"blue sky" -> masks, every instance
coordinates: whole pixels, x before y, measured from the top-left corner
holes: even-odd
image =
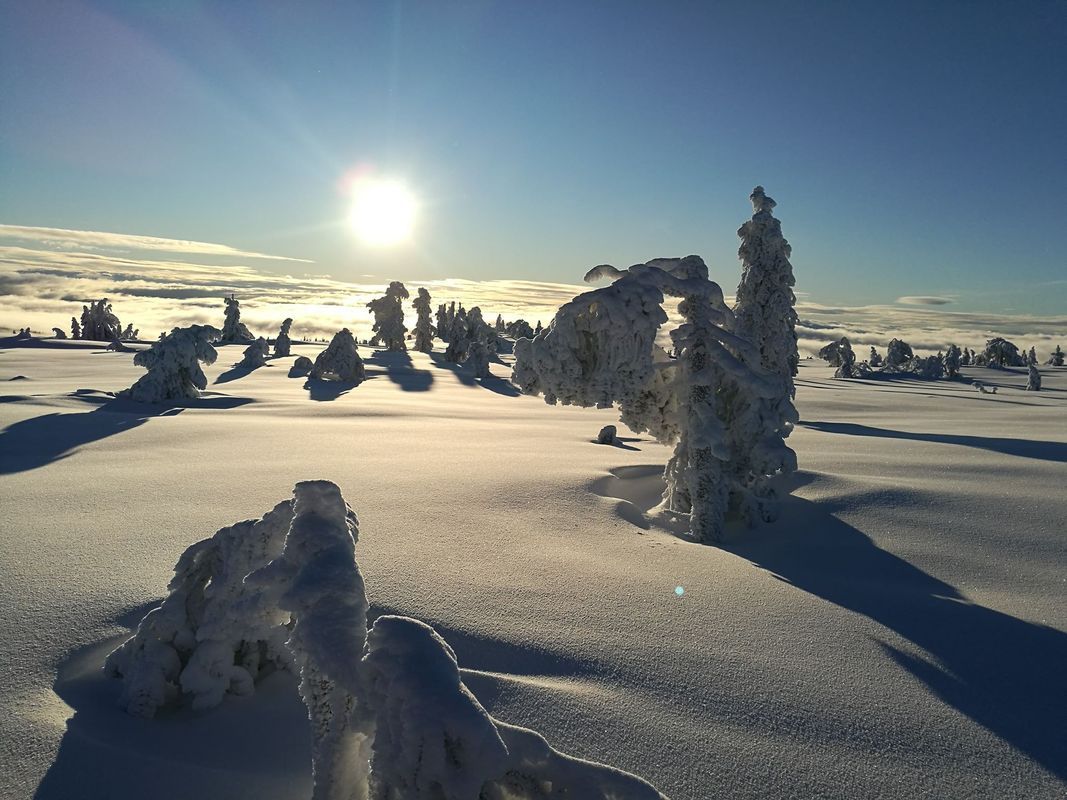
[[[1,3],[0,51],[0,223],[191,239],[315,261],[299,269],[357,281],[367,274],[387,279],[498,278],[577,282],[588,266],[699,252],[728,292],[737,281],[736,229],[751,211],[746,196],[757,182],[777,199],[800,290],[816,303],[887,304],[902,296],[946,297],[954,310],[1055,314],[1067,308],[1067,213],[1061,195],[1067,178],[1067,3],[762,3],[491,2],[461,3]],[[344,224],[347,200],[338,188],[345,174],[359,167],[404,180],[423,202],[415,238],[409,245],[373,250],[359,243]],[[292,262],[266,262],[262,269],[293,273]]]

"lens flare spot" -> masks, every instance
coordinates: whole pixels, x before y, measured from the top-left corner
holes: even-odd
[[[680,585],[675,587],[674,592],[677,596],[681,597],[686,592],[683,586]]]

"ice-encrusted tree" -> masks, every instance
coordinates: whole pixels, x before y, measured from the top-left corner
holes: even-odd
[[[868,362],[869,366],[873,368],[881,367],[883,359],[874,346],[871,346]]]
[[[1026,386],[1026,390],[1031,391],[1037,391],[1041,390],[1041,375],[1036,365],[1032,363],[1028,365],[1028,381]]]
[[[77,319],[72,316],[71,321],[71,339],[82,339],[81,327]]]
[[[416,351],[427,353],[432,352],[435,330],[431,318],[431,297],[427,289],[420,287],[417,293],[417,297],[413,300],[412,305],[418,315],[414,331],[414,347]],[[438,320],[440,325],[441,315],[444,305],[439,307]]]
[[[240,305],[234,293],[224,297],[225,307],[225,317],[220,342],[225,343],[252,343],[256,338],[240,320]]]
[[[148,371],[130,387],[119,394],[140,402],[155,403],[179,399],[196,399],[207,386],[207,381],[200,364],[213,364],[218,356],[212,342],[217,340],[220,332],[212,326],[193,325],[185,328],[174,328],[170,334],[165,334],[148,349],[136,353],[133,363],[144,368]]]
[[[834,375],[835,378],[851,378],[856,377],[855,372],[855,365],[856,359],[855,354],[847,337],[842,337],[839,343],[839,363]]]
[[[407,329],[404,325],[404,315],[402,301],[409,297],[409,292],[401,281],[392,281],[387,288],[385,295],[370,301],[367,306],[374,316],[375,320],[372,327],[374,334],[370,341],[373,346],[383,345],[387,351],[406,351],[405,337]]]
[[[437,335],[442,341],[447,342],[450,328],[450,324],[446,304],[441,303],[438,307],[436,313],[436,329]]]
[[[947,377],[951,379],[956,379],[959,375],[959,371],[962,364],[962,353],[960,348],[954,344],[950,344],[944,358],[944,366]]]
[[[899,339],[894,338],[889,343],[884,361],[884,368],[889,371],[898,371],[906,369],[909,362],[915,357],[911,347],[905,342]]]
[[[88,305],[83,307],[83,311],[81,319],[81,339],[109,342],[121,337],[122,327],[120,320],[113,312],[112,307],[106,298],[96,301],[90,301]]]
[[[506,333],[516,339],[524,338],[531,339],[541,332],[541,328],[535,329],[529,325],[529,323],[523,319],[518,319],[506,324]]]
[[[278,358],[283,357],[288,357],[291,353],[291,339],[289,334],[293,322],[293,318],[286,318],[282,323],[278,334],[275,341],[274,357]]]
[[[365,376],[364,364],[358,353],[355,341],[350,331],[346,327],[335,334],[327,348],[319,353],[310,372],[310,378],[318,380],[337,381],[358,384],[364,380]]]
[[[473,373],[474,377],[483,379],[491,376],[490,367],[490,354],[488,346],[482,341],[475,339],[470,341],[464,360],[464,365]]]
[[[133,341],[137,339],[139,334],[139,329],[134,329],[132,322],[126,326],[119,338],[124,341]]]
[[[793,378],[797,373],[799,358],[795,328],[798,318],[795,309],[796,299],[792,288],[795,282],[790,262],[791,248],[782,234],[780,222],[771,214],[777,203],[766,195],[762,186],[756,186],[750,196],[754,214],[737,230],[741,243],[738,254],[742,262],[742,275],[737,290],[734,310],[737,320],[737,333],[752,342],[760,353],[760,363],[764,369],[787,380],[790,399],[794,395]]]
[[[1032,365],[1037,364],[1037,360],[1036,349],[1032,346],[1029,350],[1027,356],[1027,364]]]
[[[242,360],[239,364],[240,368],[251,369],[255,369],[264,365],[269,357],[269,344],[263,337],[259,337],[248,346],[243,352],[243,356]]]
[[[497,333],[503,333],[505,330],[504,321],[502,315],[498,314],[497,319],[496,317],[494,328]]]
[[[829,366],[838,367],[842,364],[842,350],[844,345],[849,344],[846,336],[841,339],[830,342],[818,351],[818,356],[827,362]]]
[[[51,329],[53,330],[54,338],[66,340],[67,338],[66,332],[60,328],[54,327]]]
[[[444,357],[445,361],[455,364],[461,364],[465,358],[470,345],[470,340],[467,322],[467,316],[461,308],[452,319]]]
[[[1064,352],[1061,346],[1057,345],[1054,351],[1051,353],[1047,364],[1051,366],[1056,366],[1060,367],[1064,366]]]
[[[967,347],[963,347],[961,350],[960,362],[960,366],[970,366],[972,361],[971,354]]]
[[[996,367],[1019,366],[1025,365],[1025,360],[1019,351],[1017,345],[1001,337],[996,337],[987,341],[984,353],[987,366]]]
[[[533,334],[536,336],[537,334],[541,333],[543,329],[542,324],[540,320],[538,320],[533,330]],[[527,338],[532,338],[531,336]]]
[[[720,287],[708,279],[707,267],[697,255],[679,259],[658,259],[620,271],[605,264],[588,272],[586,281],[614,276],[614,284],[581,294],[560,308],[549,327],[538,337],[516,341],[513,380],[523,393],[544,395],[545,402],[603,407],[618,403],[624,423],[639,432],[647,430],[664,442],[677,445],[665,471],[664,505],[669,511],[689,514],[692,536],[703,542],[719,541],[730,503],[747,515],[770,511],[768,477],[796,470],[795,454],[783,443],[796,420],[785,381],[760,367],[760,353],[752,343],[736,334],[734,313],[725,305]],[[683,298],[678,308],[684,323],[670,333],[678,359],[657,360],[656,334],[667,318],[662,306],[665,295]],[[656,372],[671,371],[670,381],[664,381]],[[662,395],[673,394],[673,403]]]

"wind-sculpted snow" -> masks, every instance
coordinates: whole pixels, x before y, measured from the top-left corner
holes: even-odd
[[[355,341],[350,331],[346,328],[335,334],[327,348],[319,353],[310,372],[310,377],[318,380],[337,381],[357,384],[363,381],[365,376],[364,364],[358,353]]]
[[[160,403],[169,400],[197,399],[208,384],[200,363],[211,365],[217,358],[217,352],[211,343],[218,339],[219,331],[211,326],[192,325],[186,328],[176,328],[156,342],[147,350],[138,352],[133,359],[135,364],[149,371],[121,394],[139,402]]]
[[[311,725],[313,800],[531,800],[565,797],[587,800],[663,800],[662,795],[642,779],[612,768],[566,756],[552,749],[538,733],[494,720],[462,682],[455,653],[432,628],[414,619],[382,615],[367,636],[367,595],[355,554],[359,522],[334,483],[320,480],[296,483],[292,502],[281,502],[261,520],[237,523],[188,548],[180,558],[164,604],[144,617],[135,635],[107,658],[106,671],[123,680],[122,705],[131,714],[150,717],[163,705],[189,702],[195,709],[216,706],[227,692],[249,694],[265,666],[295,671]]]

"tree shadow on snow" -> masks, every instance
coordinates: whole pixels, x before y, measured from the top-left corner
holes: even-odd
[[[386,377],[404,391],[426,391],[430,389],[434,380],[433,375],[430,371],[416,369],[407,351],[389,351],[381,350],[373,353],[365,360],[366,363],[380,366],[384,368]]]
[[[867,535],[830,514],[823,505],[792,497],[783,500],[781,523],[765,526],[725,548],[802,590],[882,625],[926,651],[930,660],[923,660],[882,641],[885,652],[898,664],[924,683],[935,695],[1021,751],[1062,779],[1067,778],[1067,742],[1061,734],[1067,715],[1067,687],[1061,673],[1067,661],[1067,634],[1046,626],[1034,624],[970,602],[954,588],[875,545]]]
[[[813,421],[801,421],[800,425],[823,432],[862,436],[869,436],[973,447],[1008,455],[1062,463],[1067,462],[1067,443],[1050,441],[933,433],[914,433],[868,426],[860,424]]]
[[[238,363],[229,369],[217,376],[214,382],[215,385],[227,383],[244,377],[260,368],[256,367],[245,366]]]
[[[166,405],[149,405],[86,390],[78,390],[73,396],[85,402],[99,404],[93,410],[86,412],[60,413],[53,412],[13,423],[0,432],[0,474],[11,474],[39,468],[73,455],[81,446],[131,430],[153,418],[176,415],[189,408],[233,408],[251,401],[244,398],[219,396]]]
[[[311,779],[310,736],[306,710],[299,697],[294,676],[278,672],[259,682],[252,697],[227,696],[219,707],[201,713],[189,710],[163,711],[150,721],[130,716],[118,706],[120,681],[107,677],[101,668],[107,655],[127,634],[76,651],[59,666],[54,692],[73,710],[55,760],[34,793],[35,800],[68,800],[72,798],[107,798],[111,800],[184,800],[191,797],[216,798],[275,795],[281,789],[296,797],[310,797]],[[132,628],[155,603],[122,614],[125,625]]]
[[[493,375],[480,379],[476,378],[464,365],[456,364],[446,361],[442,354],[430,353],[430,358],[437,367],[451,371],[463,385],[473,387],[478,385],[503,396],[510,397],[517,397],[521,394],[517,388],[508,381]]]
[[[310,398],[315,401],[327,402],[335,400],[361,384],[349,381],[330,381],[308,377],[303,388],[309,391]]]

